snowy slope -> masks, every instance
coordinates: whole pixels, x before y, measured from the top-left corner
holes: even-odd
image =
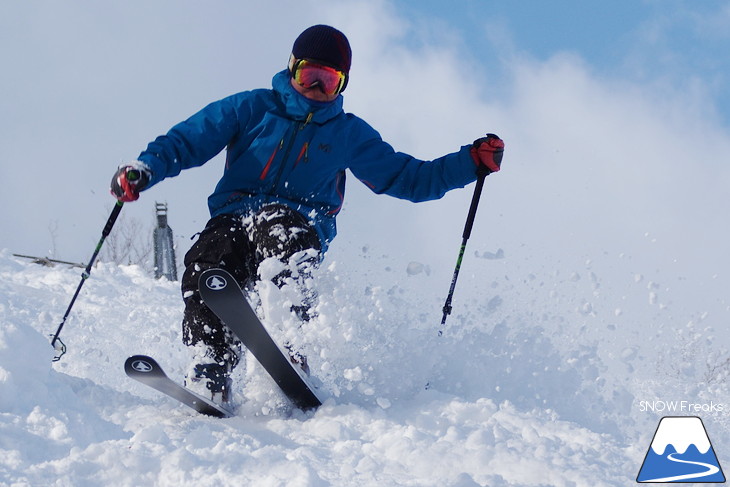
[[[0,485],[26,486],[254,485],[261,486],[389,485],[436,486],[595,486],[632,485],[661,414],[639,411],[640,400],[679,399],[730,404],[723,354],[712,349],[712,333],[699,316],[678,331],[660,330],[669,316],[684,319],[669,303],[672,294],[635,270],[624,255],[551,267],[516,263],[503,255],[477,251],[469,262],[470,271],[498,276],[480,289],[471,289],[467,272],[444,337],[436,336],[445,283],[436,280],[428,264],[381,256],[365,249],[339,261],[337,248],[317,277],[322,299],[319,318],[303,330],[300,340],[330,399],[314,414],[291,411],[265,375],[251,361],[237,372],[236,397],[240,404],[237,417],[225,421],[201,416],[125,377],[121,364],[132,353],[153,354],[173,378],[182,379],[189,354],[179,342],[181,303],[177,284],[149,279],[137,268],[101,264],[93,271],[61,336],[70,349],[62,361],[52,365],[48,337],[57,325],[79,280],[79,271],[61,267],[50,269],[17,260],[0,250]],[[730,450],[730,431],[725,413],[702,413],[722,465]]]

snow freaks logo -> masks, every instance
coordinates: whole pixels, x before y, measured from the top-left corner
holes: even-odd
[[[724,411],[726,406],[721,403],[698,403],[685,400],[677,401],[676,400],[670,401],[642,401],[639,402],[639,410],[642,412],[659,412],[687,414],[712,413],[719,413]]]
[[[724,483],[726,480],[704,426],[700,418],[694,416],[670,417],[661,418],[636,480],[640,483],[690,482],[703,483]]]

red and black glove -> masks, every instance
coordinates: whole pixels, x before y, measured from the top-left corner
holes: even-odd
[[[118,168],[112,179],[110,188],[112,195],[116,197],[119,201],[126,202],[136,201],[139,197],[139,193],[148,185],[150,178],[150,173],[146,168],[139,165],[123,165]]]
[[[471,155],[480,170],[487,170],[486,175],[500,170],[504,149],[504,141],[494,134],[489,133],[484,137],[475,140],[470,150]]]

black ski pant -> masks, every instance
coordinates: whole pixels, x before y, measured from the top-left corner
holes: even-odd
[[[296,283],[304,287],[304,280],[310,277],[320,258],[321,244],[315,229],[303,215],[290,207],[280,204],[272,204],[264,207],[258,212],[250,216],[220,215],[210,220],[196,242],[187,253],[184,260],[185,268],[181,284],[185,308],[182,326],[184,343],[189,346],[204,345],[205,361],[229,364],[232,370],[240,358],[240,343],[210,309],[203,303],[198,290],[198,280],[201,273],[209,268],[223,268],[233,275],[243,288],[251,288],[256,281],[259,265],[266,259],[273,257],[287,264],[287,269],[273,279],[279,287],[293,274],[291,266],[295,265]],[[292,307],[302,320],[307,320],[315,298],[310,291],[302,290],[306,297],[301,306]]]

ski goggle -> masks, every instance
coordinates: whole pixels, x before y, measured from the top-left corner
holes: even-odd
[[[335,95],[341,93],[344,89],[347,83],[347,74],[332,67],[307,59],[296,59],[292,56],[290,59],[289,68],[291,74],[296,83],[305,88],[309,88],[318,87],[321,91],[327,95]]]

